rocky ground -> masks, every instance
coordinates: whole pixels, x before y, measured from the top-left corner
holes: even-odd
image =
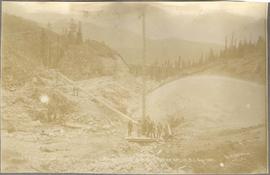
[[[128,143],[125,138],[127,132],[125,120],[102,105],[87,96],[84,92],[80,91],[78,96],[73,96],[72,87],[64,79],[56,75],[54,70],[51,70],[48,77],[46,72],[41,73],[36,76],[37,81],[34,88],[32,82],[28,82],[22,87],[7,89],[2,89],[3,94],[3,100],[2,107],[4,116],[2,119],[2,150],[3,154],[2,159],[2,170],[8,172],[92,172],[131,171],[133,168],[126,166],[125,161],[129,159],[131,165],[136,158],[137,164],[134,169],[144,171],[144,166],[140,161],[144,155],[140,145],[132,144]],[[77,82],[77,86],[81,86],[88,92],[103,98],[109,100],[113,106],[123,112],[126,112],[127,99],[138,95],[137,89],[130,89],[132,82],[127,86],[115,81],[113,77],[106,77],[98,79],[94,79],[90,82]],[[55,106],[62,107],[59,103],[64,103],[65,114],[63,121],[47,122],[40,120],[39,115],[41,115],[45,107],[40,101],[40,96],[45,95],[51,96],[51,94],[56,94],[58,100]],[[133,159],[127,155],[134,155]],[[111,160],[115,160],[115,164],[111,163]],[[99,163],[104,161],[104,164]],[[124,165],[121,168],[120,164]]]
[[[220,78],[213,84],[213,88],[221,86],[230,91],[226,95],[234,94],[233,90],[246,102],[251,99],[248,106],[240,102],[236,104],[223,104],[218,103],[219,96],[207,97],[204,102],[190,95],[194,94],[201,100],[207,89],[211,91],[210,95],[216,93],[205,83],[195,81],[196,77],[187,78],[161,88],[149,95],[149,109],[159,109],[164,111],[162,103],[168,103],[167,107],[174,106],[172,109],[182,109],[169,115],[177,114],[181,120],[176,120],[173,129],[173,137],[169,140],[146,144],[131,143],[125,140],[127,132],[127,121],[87,96],[83,92],[79,92],[79,96],[73,96],[72,87],[62,77],[53,76],[56,72],[52,71],[49,76],[41,75],[37,76],[43,86],[37,85],[34,91],[30,82],[21,88],[9,89],[2,89],[3,97],[2,108],[3,112],[1,136],[2,156],[2,171],[7,172],[76,172],[151,173],[226,173],[231,172],[240,173],[255,172],[266,172],[266,127],[263,121],[264,116],[251,115],[253,114],[263,115],[261,101],[264,93],[262,85],[258,85],[236,80]],[[86,91],[108,100],[117,110],[135,117],[140,103],[140,80],[130,77],[121,78],[107,77],[97,78],[75,83]],[[43,107],[38,96],[50,93],[52,91],[57,94],[57,105],[64,106],[65,112],[64,120],[49,123],[39,120],[35,111],[42,111]],[[221,116],[226,116],[227,114],[230,120],[219,120]],[[235,105],[239,108],[237,115],[233,115]],[[198,93],[196,82],[202,85]],[[251,120],[253,124],[246,124],[245,119]],[[241,125],[229,126],[235,124],[236,118]],[[200,78],[200,81],[208,81],[209,79]],[[152,115],[157,121],[160,116]],[[157,108],[150,105],[162,105]],[[155,82],[148,86],[154,87]],[[253,109],[247,112],[243,109]],[[243,96],[239,95],[242,89]],[[221,109],[222,105],[227,107]],[[214,81],[217,77],[212,77]],[[151,103],[152,99],[156,103]]]

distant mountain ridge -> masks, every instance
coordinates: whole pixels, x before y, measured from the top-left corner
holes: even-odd
[[[84,18],[79,15],[75,15],[51,14],[36,13],[31,15],[26,13],[24,17],[37,22],[42,26],[46,27],[49,22],[51,24],[52,30],[60,34],[63,32],[64,28],[67,28],[71,19],[77,22],[81,21],[82,27],[82,34],[85,39],[95,40],[106,43],[108,46],[116,51],[130,64],[136,64],[141,63],[142,55],[142,36],[140,33],[142,27],[138,25],[136,30],[138,30],[139,34],[128,30],[122,27],[126,26],[120,26],[111,25],[103,26],[89,22],[88,18]],[[193,41],[189,41],[177,38],[163,38],[165,39],[157,38],[152,38],[147,35],[146,44],[147,60],[151,63],[157,61],[163,61],[164,58],[176,59],[180,56],[187,59],[199,57],[203,53],[209,52],[210,48],[217,51],[223,46],[215,43],[207,43],[209,42],[202,43]],[[140,20],[138,24],[141,24]],[[118,21],[121,23],[121,20]]]
[[[204,12],[199,15],[185,15],[179,12],[178,15],[173,16],[165,12],[164,9],[154,5],[150,5],[147,10],[146,19],[146,56],[148,62],[163,61],[164,58],[169,59],[176,59],[180,56],[184,59],[195,59],[206,53],[211,49],[218,51],[225,46],[222,44],[225,40],[225,36],[231,37],[232,33],[239,39],[255,40],[259,35],[265,34],[265,19],[257,19],[239,15],[225,11],[213,13]],[[82,24],[82,34],[85,39],[95,40],[106,43],[108,46],[116,51],[130,64],[136,64],[141,63],[142,57],[141,13],[141,8],[140,4],[110,4],[101,9],[91,11],[90,4],[77,4],[71,7],[69,13],[45,12],[46,11],[28,12],[25,8],[24,11],[13,11],[13,13],[34,21],[45,27],[50,23],[53,31],[61,34],[64,28],[68,27],[70,20],[72,19]],[[12,8],[6,8],[6,11],[11,10],[16,7],[12,6]],[[219,42],[212,42],[218,38]]]

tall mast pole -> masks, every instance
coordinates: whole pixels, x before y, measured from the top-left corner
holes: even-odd
[[[142,118],[143,120],[146,119],[146,111],[145,107],[146,103],[145,94],[146,83],[145,80],[146,82],[145,76],[146,72],[145,71],[145,44],[146,46],[145,41],[145,7],[143,7],[142,18],[142,42],[143,40],[142,44],[143,48],[142,53],[142,74],[143,88],[142,105]]]

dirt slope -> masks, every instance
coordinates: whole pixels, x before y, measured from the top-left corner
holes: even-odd
[[[163,86],[147,96],[148,113],[155,118],[159,119],[166,118],[165,114],[174,115],[179,115],[186,118],[187,120],[192,119],[198,119],[210,122],[211,121],[214,125],[222,121],[223,126],[226,123],[237,126],[243,126],[256,124],[264,122],[265,116],[265,88],[264,86],[246,81],[230,78],[219,76],[202,75],[204,76],[198,76],[186,77]]]
[[[218,76],[202,75],[200,76],[192,76],[177,80],[165,85],[148,95],[147,100],[147,113],[153,118],[159,120],[169,120],[173,127],[173,136],[171,140],[159,147],[160,151],[159,157],[169,161],[169,165],[174,169],[182,168],[185,172],[216,173],[225,173],[266,172],[266,131],[265,122],[266,118],[265,93],[265,86],[233,78]],[[251,161],[256,163],[250,164]]]

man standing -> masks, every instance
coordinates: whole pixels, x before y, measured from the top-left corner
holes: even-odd
[[[132,121],[129,121],[128,124],[128,136],[131,136],[133,127],[133,125]]]
[[[159,139],[162,135],[162,130],[163,128],[161,123],[159,121],[158,126],[158,137]]]
[[[77,87],[73,87],[73,94],[74,96],[78,96],[79,92],[79,88]]]
[[[73,96],[75,96],[75,88],[74,85],[72,91],[73,89]]]
[[[153,138],[154,130],[154,122],[151,120],[149,120],[149,124],[147,125],[149,125],[148,136],[149,137]]]
[[[158,125],[155,121],[154,124],[154,138],[158,138]]]
[[[148,128],[147,124],[147,120],[145,119],[144,118],[141,124],[141,127],[142,135],[146,136],[147,134],[147,128]]]

